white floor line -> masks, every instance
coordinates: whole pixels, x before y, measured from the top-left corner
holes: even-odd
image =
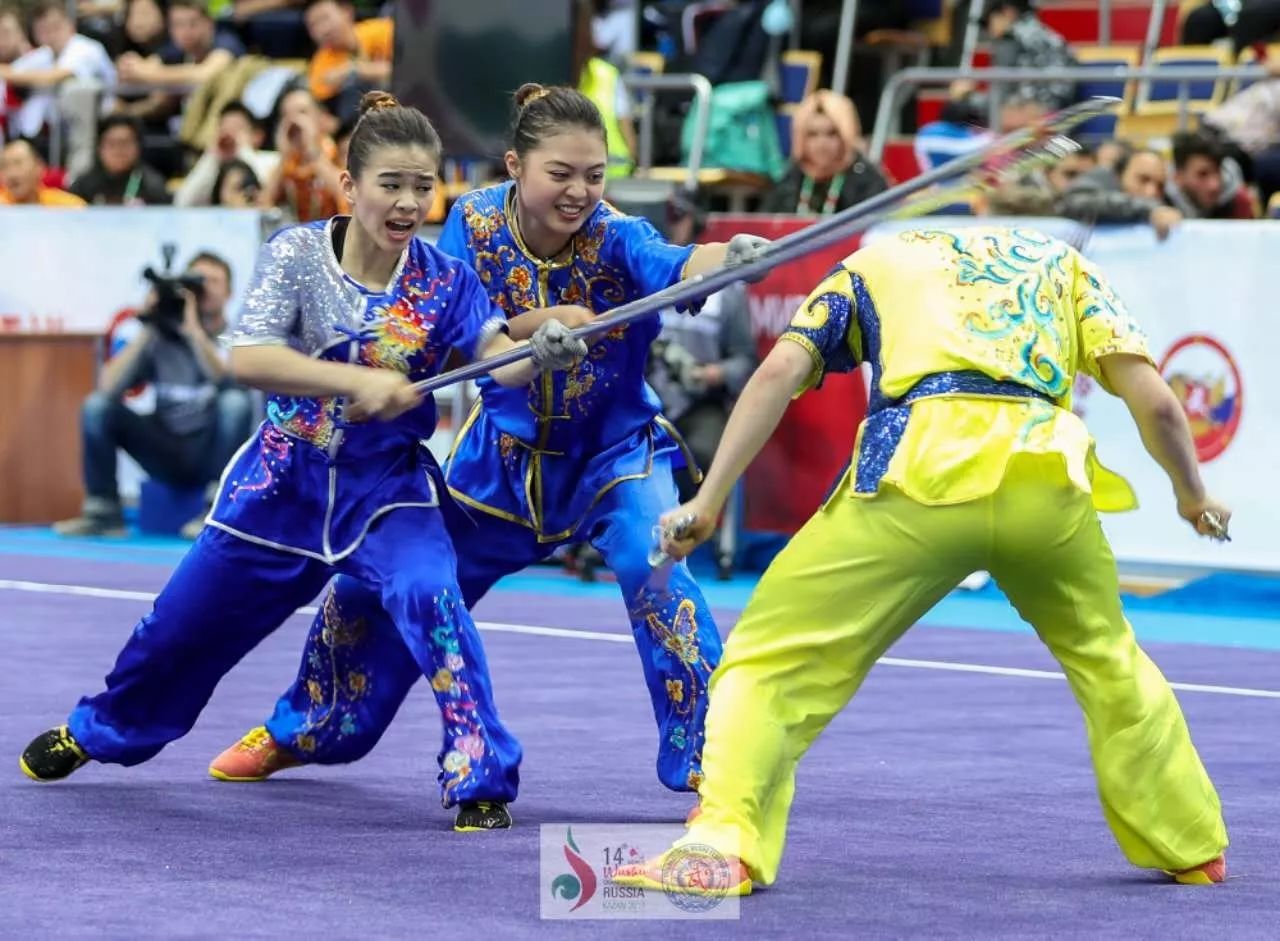
[[[883,657],[877,663],[887,666],[1063,681],[1067,677],[1058,672],[980,664]],[[151,592],[6,579],[0,579],[0,590],[45,594],[150,602],[155,599],[156,594]],[[479,621],[477,625],[481,631],[599,641],[626,644],[634,642],[629,634],[614,633],[529,625]],[[1275,690],[1170,682],[1174,690],[1253,698],[1280,699],[1280,690]],[[318,608],[310,606],[298,609],[299,614],[314,615]]]

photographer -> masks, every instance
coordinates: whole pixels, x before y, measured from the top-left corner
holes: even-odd
[[[98,390],[87,398],[82,409],[82,437],[86,496],[81,516],[55,524],[55,531],[66,536],[121,536],[126,534],[117,483],[118,450],[128,452],[152,478],[176,487],[214,486],[227,462],[252,431],[252,401],[247,390],[232,385],[218,338],[227,326],[223,312],[231,291],[230,268],[221,257],[205,251],[194,258],[180,279],[146,272],[154,286],[145,311],[137,317],[142,329],[103,368]],[[155,390],[155,413],[141,416],[123,402],[126,391],[148,381]],[[201,516],[183,527],[184,536],[193,537],[204,523]]]
[[[676,426],[701,468],[708,468],[735,400],[758,362],[752,333],[746,287],[739,282],[711,296],[696,316],[665,310],[662,331],[652,348],[648,379],[662,402],[664,415]],[[694,198],[679,191],[668,205],[668,238],[677,245],[695,241],[704,226],[704,217]],[[687,500],[696,489],[687,471],[676,474],[682,500]]]

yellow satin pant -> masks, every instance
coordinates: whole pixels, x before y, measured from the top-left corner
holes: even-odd
[[[723,660],[711,681],[700,814],[681,844],[704,843],[741,856],[757,883],[774,882],[784,846],[797,764],[821,731],[852,697],[877,659],[968,573],[986,569],[1060,663],[1084,715],[1103,812],[1125,856],[1136,866],[1172,870],[1191,868],[1216,857],[1228,845],[1218,797],[1194,748],[1179,705],[1161,672],[1138,646],[1121,609],[1116,565],[1089,496],[1069,483],[1059,457],[1017,456],[994,495],[952,506],[924,506],[887,487],[871,501],[851,497],[848,481],[790,542],[765,573],[725,646]]]

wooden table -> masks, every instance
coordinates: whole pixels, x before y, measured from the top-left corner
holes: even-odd
[[[80,420],[81,402],[95,389],[102,339],[98,334],[53,333],[0,333],[0,523],[47,523],[79,514],[83,497]]]

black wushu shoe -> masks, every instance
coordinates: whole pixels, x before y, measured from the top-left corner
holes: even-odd
[[[458,832],[470,832],[507,829],[512,827],[513,821],[504,803],[487,801],[467,801],[460,804],[455,820],[454,829]]]
[[[20,767],[24,774],[36,781],[52,781],[65,778],[91,760],[71,734],[67,725],[62,725],[47,731],[38,736],[26,747],[19,761]]]

